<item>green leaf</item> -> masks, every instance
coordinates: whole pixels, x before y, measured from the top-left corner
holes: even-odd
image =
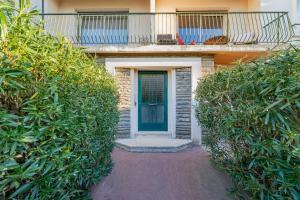
[[[10,161],[6,161],[5,163],[0,164],[0,171],[4,170],[8,171],[6,170],[11,170],[19,167],[19,164],[14,160],[8,160]]]
[[[3,76],[1,77],[0,78],[0,87],[5,79],[5,77]]]
[[[30,97],[31,100],[35,98],[36,97],[38,97],[36,96],[40,93],[36,92]]]
[[[20,141],[26,143],[32,143],[37,141],[39,140],[35,137],[31,136],[24,136],[23,138],[18,141]]]
[[[34,185],[32,181],[31,183],[28,183],[23,185],[14,192],[10,197],[11,198],[13,198],[24,193],[29,191]]]
[[[252,160],[248,167],[248,170],[250,170],[253,166],[255,164],[256,160]]]
[[[14,142],[11,147],[10,152],[10,156],[11,156],[15,155],[16,151],[17,144],[18,143]]]
[[[292,190],[291,194],[293,198],[293,200],[299,200],[300,198],[300,191],[298,192],[294,190]]]
[[[296,105],[299,109],[300,107],[300,100],[298,101],[296,101]]]
[[[284,100],[279,100],[273,103],[267,107],[265,108],[263,112],[269,111],[269,110],[282,102]]]
[[[17,81],[12,80],[8,80],[8,85],[13,88],[18,89],[25,89],[25,88],[22,84],[17,82]]]
[[[270,112],[267,112],[267,115],[266,115],[264,124],[267,125],[269,122],[270,116]]]

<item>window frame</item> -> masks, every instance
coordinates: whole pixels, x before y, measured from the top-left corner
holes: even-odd
[[[203,44],[206,40],[211,38],[213,37],[226,35],[226,29],[227,25],[226,22],[228,14],[228,10],[193,10],[191,11],[187,10],[181,11],[178,9],[177,9],[176,13],[177,25],[177,29],[176,27],[177,32],[179,35],[180,37],[180,29],[183,29],[180,27],[180,23],[178,18],[180,14],[194,15],[199,14],[198,18],[200,19],[199,27],[195,28],[189,28],[192,29],[198,29],[198,33],[197,37],[201,38],[195,42],[198,44]],[[212,28],[204,28],[203,24],[202,23],[203,17],[212,17],[221,18],[220,23],[221,21],[221,25],[220,28],[214,28],[217,30],[221,30],[221,34],[215,34],[217,35],[209,34],[212,36],[203,37],[205,30],[212,30]],[[187,41],[183,38],[181,38],[185,43],[189,43],[194,41]],[[216,19],[217,21],[219,20],[217,19]]]
[[[92,11],[77,11],[79,18],[78,26],[80,38],[80,44],[85,45],[107,44],[128,44],[129,42],[129,10],[119,10],[117,9],[115,10]],[[100,20],[100,22],[101,26],[97,28],[100,30],[104,30],[103,34],[104,40],[100,39],[100,42],[94,42],[94,40],[86,42],[84,38],[83,39],[85,30],[84,23],[85,25],[84,18],[86,17],[96,18],[91,21],[97,20],[95,21]],[[125,34],[122,34],[122,37],[126,36],[125,40],[124,38],[120,41],[119,41],[112,39],[104,39],[109,35],[111,35],[111,33],[106,31],[112,31],[114,30],[110,24],[108,28],[102,28],[103,24],[109,22],[108,23],[112,20],[116,20],[117,22],[119,16],[122,17],[125,22],[123,26],[127,28],[121,29],[115,29],[119,31],[123,30]],[[109,17],[108,21],[106,21],[105,17]],[[86,30],[89,31],[88,27]],[[120,33],[119,38],[121,35]],[[115,19],[113,18],[116,17]],[[103,18],[105,19],[100,19]]]

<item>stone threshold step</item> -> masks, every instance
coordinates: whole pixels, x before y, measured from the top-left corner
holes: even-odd
[[[116,140],[116,146],[122,149],[130,152],[149,153],[174,153],[185,149],[193,145],[192,140],[177,139],[159,138],[137,138],[135,139],[120,139]]]

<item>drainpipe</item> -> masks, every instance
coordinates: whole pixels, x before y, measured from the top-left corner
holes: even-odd
[[[45,2],[46,1],[42,0],[42,12],[41,10],[42,15],[43,27],[44,30],[45,28],[45,24],[44,20],[45,16],[44,17],[45,9]]]
[[[45,0],[42,0],[42,14],[46,13],[45,12]],[[43,17],[44,19],[44,14]]]

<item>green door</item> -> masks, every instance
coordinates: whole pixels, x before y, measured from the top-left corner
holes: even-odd
[[[138,127],[139,131],[168,131],[168,104],[167,106],[168,92],[167,94],[168,87],[167,72],[161,71],[140,71],[138,78]]]

